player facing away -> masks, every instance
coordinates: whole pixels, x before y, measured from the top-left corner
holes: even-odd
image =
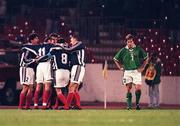
[[[62,50],[62,46],[64,46],[64,43],[61,43],[61,46],[57,46],[57,45],[51,48],[50,52],[45,56],[40,58],[40,60],[45,60],[43,59],[51,58],[53,59],[53,63],[55,68],[54,69],[54,74],[55,80],[54,87],[56,91],[57,97],[56,102],[57,102],[53,108],[54,109],[58,109],[59,106],[58,101],[60,100],[64,105],[64,109],[68,109],[65,107],[67,106],[67,102],[65,96],[64,96],[62,91],[61,89],[67,86],[69,82],[70,78],[70,53],[67,51],[63,49]]]
[[[43,61],[39,61],[37,66],[36,73],[36,81],[37,83],[34,95],[34,109],[38,109],[39,96],[42,86],[44,87],[43,92],[42,103],[43,101],[42,105],[42,109],[47,109],[47,105],[50,94],[51,86],[53,78],[52,71],[52,67],[51,60],[49,59]],[[45,42],[44,43],[43,42],[39,48],[38,48],[37,52],[39,57],[44,56],[48,54],[50,50],[53,45],[53,44]]]
[[[134,42],[134,37],[130,34],[128,34],[125,39],[126,39],[126,43],[127,45],[118,51],[114,58],[114,61],[118,68],[124,72],[123,81],[123,85],[125,85],[127,89],[126,100],[127,98],[127,110],[132,109],[132,92],[131,94],[132,85],[136,86],[135,87],[136,105],[136,109],[140,111],[140,107],[139,103],[141,95],[141,88],[142,82],[141,77],[141,73],[144,69],[148,61],[148,57],[146,52],[139,46],[137,46]]]
[[[50,43],[54,45],[56,45],[58,42],[60,37],[61,36],[56,33],[52,33],[50,34],[49,35],[45,40],[45,42]],[[52,98],[54,90],[53,85],[54,85],[54,81],[52,82],[53,84],[51,86],[50,92],[48,100],[48,106],[46,107],[51,108],[52,108]],[[53,75],[53,79],[54,77],[54,73],[55,67],[53,61],[53,59],[51,59],[52,67]],[[59,103],[58,99],[59,98],[56,98],[56,102],[58,106],[58,101]]]
[[[30,34],[28,38],[30,43],[26,44],[22,47],[22,52],[20,64],[20,83],[22,84],[23,88],[20,94],[19,109],[22,109],[25,102],[25,109],[30,109],[30,106],[33,94],[33,86],[35,83],[35,71],[37,64],[36,62],[37,54],[33,47],[39,44],[39,39],[37,34],[33,33],[31,34]]]
[[[74,98],[76,102],[75,104],[76,109],[81,109],[80,98],[79,91],[78,93],[78,88],[80,84],[83,80],[83,79],[85,72],[85,60],[84,62],[85,56],[85,45],[80,41],[78,41],[78,37],[76,35],[72,35],[71,38],[71,42],[70,40],[71,47],[67,49],[65,49],[71,51],[71,75],[70,82],[68,90],[67,103],[67,107],[66,105],[65,109],[69,109],[70,106],[73,98]]]

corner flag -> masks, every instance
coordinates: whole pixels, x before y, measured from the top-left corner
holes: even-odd
[[[108,76],[108,67],[107,60],[105,60],[104,67],[102,73],[102,75],[106,80]]]

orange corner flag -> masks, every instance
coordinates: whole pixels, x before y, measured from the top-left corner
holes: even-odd
[[[108,76],[108,67],[107,60],[105,60],[104,67],[102,73],[102,75],[106,80]]]

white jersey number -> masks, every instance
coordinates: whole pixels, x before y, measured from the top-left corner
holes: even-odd
[[[133,49],[131,49],[129,50],[130,56],[132,61],[134,61],[134,53]]]
[[[38,50],[39,56],[44,56],[45,54],[45,48],[41,48]]]
[[[67,62],[68,58],[68,55],[66,53],[62,53],[61,57],[61,61],[63,64],[67,64],[68,60]]]

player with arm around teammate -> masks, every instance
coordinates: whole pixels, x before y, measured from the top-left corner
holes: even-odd
[[[37,83],[34,95],[34,109],[38,109],[39,96],[41,88],[44,87],[43,91],[42,104],[42,109],[48,109],[48,101],[50,96],[51,86],[53,80],[52,65],[51,61],[50,59],[46,59],[48,60],[38,61],[38,63],[36,71],[36,81]],[[52,46],[53,48],[53,44],[46,42],[42,43],[41,44],[37,50],[37,52],[39,56],[40,57],[44,56],[48,54],[51,48]]]
[[[68,105],[64,108],[69,109],[70,106],[73,98],[75,99],[76,103],[75,102],[76,109],[81,109],[80,98],[80,96],[78,90],[79,85],[82,83],[85,72],[85,46],[82,42],[78,40],[78,36],[74,35],[71,36],[71,42],[70,40],[71,47],[65,49],[71,52],[71,70],[70,83],[68,89],[67,104]]]
[[[30,106],[33,94],[33,86],[35,83],[35,70],[37,65],[36,62],[37,54],[35,50],[34,49],[35,46],[38,46],[39,42],[39,39],[37,34],[33,33],[31,34],[30,34],[28,38],[30,43],[26,44],[22,47],[22,51],[23,51],[21,56],[20,67],[20,82],[23,86],[23,88],[20,94],[19,109],[23,109],[24,104],[25,102],[25,109],[30,109]]]
[[[132,85],[136,86],[135,87],[136,105],[136,109],[138,110],[140,109],[139,100],[140,102],[141,90],[142,81],[141,77],[141,73],[144,69],[148,61],[148,57],[146,52],[139,46],[135,45],[134,41],[134,37],[130,34],[129,33],[126,37],[126,41],[127,45],[123,48],[115,55],[114,60],[115,63],[120,70],[123,70],[124,74],[123,79],[123,85],[126,85],[127,91],[126,97],[127,101],[127,110],[132,109],[132,92],[131,94]]]
[[[65,107],[67,106],[67,102],[65,96],[64,96],[62,91],[61,89],[67,86],[69,82],[70,76],[70,53],[67,51],[61,48],[66,44],[64,43],[58,43],[58,44],[62,45],[60,46],[55,45],[55,46],[51,48],[50,52],[45,56],[40,58],[42,59],[39,60],[43,60],[49,58],[53,59],[54,67],[55,65],[54,74],[55,79],[54,88],[55,88],[58,100],[62,101],[62,102],[64,105],[64,109],[68,109]],[[56,105],[52,108],[54,109],[58,109],[58,105],[56,102]],[[59,41],[62,42],[64,41]]]
[[[49,34],[49,36],[47,38],[46,37],[44,41],[48,43],[50,43],[54,45],[56,45],[58,42],[60,38],[60,37],[61,36],[56,33],[53,33]],[[52,108],[53,94],[54,90],[55,91],[53,87],[54,84],[54,80],[53,80],[50,90],[48,101],[48,102],[47,108]],[[54,74],[55,68],[53,59],[51,59],[52,67],[53,74],[53,78],[54,78]],[[59,101],[57,97],[56,99],[55,106],[58,106]]]

